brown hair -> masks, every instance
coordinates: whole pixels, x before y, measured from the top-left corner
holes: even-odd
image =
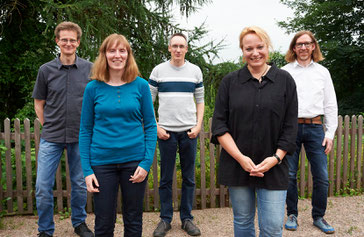
[[[128,53],[128,57],[126,63],[124,72],[121,79],[127,83],[131,82],[140,74],[136,63],[129,43],[123,35],[119,34],[111,34],[104,40],[99,49],[99,54],[94,63],[91,74],[91,79],[95,79],[99,81],[108,82],[109,80],[109,73],[107,61],[106,56],[106,51],[116,43],[118,45],[124,45]]]
[[[81,40],[80,39],[82,35],[82,31],[79,25],[75,23],[71,22],[61,22],[60,25],[59,23],[55,29],[54,33],[57,39],[59,39],[59,37],[60,31],[64,30],[75,31],[77,34],[77,40]]]
[[[318,62],[324,60],[324,58],[322,54],[319,46],[317,41],[314,36],[312,32],[304,30],[297,33],[296,33],[291,42],[288,50],[285,56],[285,60],[290,63],[290,62],[294,62],[296,60],[297,56],[293,49],[295,47],[297,39],[303,35],[307,34],[311,39],[315,46],[315,48],[312,53],[311,57],[314,62]]]
[[[273,49],[270,39],[270,38],[266,32],[261,28],[257,26],[251,26],[249,27],[245,27],[240,34],[239,39],[240,47],[243,51],[243,38],[248,34],[255,34],[265,43],[268,48]],[[245,61],[243,57],[243,62]]]

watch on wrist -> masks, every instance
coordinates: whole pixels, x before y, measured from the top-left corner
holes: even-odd
[[[278,165],[282,163],[282,159],[276,154],[273,154],[273,158],[274,156],[278,161],[277,165],[278,163]]]

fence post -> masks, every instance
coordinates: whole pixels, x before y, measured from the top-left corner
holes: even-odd
[[[200,178],[201,186],[200,191],[201,205],[201,209],[205,209],[206,207],[206,171],[205,152],[205,140],[204,125],[203,127],[204,122],[202,122],[202,127],[199,135],[200,145]]]
[[[350,188],[353,189],[354,187],[355,172],[354,174],[355,167],[355,145],[356,141],[355,137],[356,133],[356,117],[354,114],[351,118],[351,122],[350,145],[350,184]]]
[[[23,195],[22,174],[22,170],[23,164],[22,166],[21,149],[21,136],[20,125],[20,121],[17,117],[14,122],[15,134],[15,148],[16,178],[16,192],[18,208],[18,211],[22,214],[24,213],[23,206]]]
[[[344,191],[347,186],[348,180],[348,173],[347,175],[348,169],[348,154],[349,148],[348,150],[349,133],[350,119],[348,115],[347,114],[344,118],[344,147],[343,166],[343,174],[342,187]]]
[[[343,129],[342,127],[343,119],[341,115],[338,118],[338,127],[336,132],[337,136],[336,135],[337,141],[336,162],[336,193],[338,193],[340,192],[341,184],[341,171],[342,145],[342,135]]]
[[[361,164],[362,158],[362,151],[363,147],[362,146],[363,142],[362,138],[363,134],[363,117],[361,114],[358,118],[358,128],[357,148],[357,184],[356,188],[359,189],[360,189],[361,185],[361,179],[363,178],[363,174],[361,170],[361,168],[362,162]],[[364,166],[363,168],[363,173],[364,171]]]
[[[4,211],[3,210],[3,199],[4,201],[3,192],[3,188],[2,186],[4,185],[0,185],[0,202],[1,200],[0,207],[0,212]],[[2,176],[3,178],[2,173],[2,153],[0,149],[0,181],[1,181],[0,183],[2,183]]]
[[[27,195],[27,212],[29,213],[33,213],[33,194],[32,175],[32,171],[31,150],[31,145],[30,124],[30,120],[26,118],[24,121],[24,132],[25,148],[25,152],[26,172],[26,183],[27,189],[26,187]]]
[[[6,185],[7,189],[6,196],[10,198],[7,202],[7,209],[8,213],[12,213],[13,211],[13,185],[12,178],[13,178],[12,174],[11,155],[11,139],[10,134],[11,136],[10,123],[10,119],[6,118],[4,121],[5,144],[6,149],[5,153],[6,167]]]
[[[216,182],[215,175],[215,155],[214,157],[215,149],[215,145],[211,143],[209,143],[209,147],[210,163],[210,206],[211,208],[215,208],[216,206],[216,187],[215,180]],[[211,117],[209,120],[209,134],[208,138],[210,141],[212,134],[211,129],[212,119]]]

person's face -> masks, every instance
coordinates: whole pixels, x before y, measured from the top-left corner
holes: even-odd
[[[124,70],[125,68],[128,56],[128,53],[126,48],[123,44],[119,44],[115,43],[110,48],[106,50],[106,57],[109,70]]]
[[[268,47],[265,42],[263,42],[257,34],[253,33],[248,33],[250,34],[245,35],[243,39],[242,38],[243,44],[243,57],[244,59],[250,67],[260,67],[264,65],[268,59],[269,55]]]
[[[300,62],[304,62],[311,61],[313,51],[315,48],[315,44],[311,41],[313,41],[309,35],[305,34],[301,36],[296,40],[296,43],[293,49],[297,57],[297,61]]]
[[[187,53],[188,49],[186,40],[181,36],[176,36],[172,38],[169,47],[168,45],[168,50],[171,54],[171,57],[172,61],[180,60],[184,60],[185,58],[185,54]]]
[[[77,40],[77,33],[76,31],[66,30],[61,30],[59,33],[59,38],[56,38],[56,43],[59,47],[60,49],[61,55],[67,56],[71,56],[75,54],[78,47],[80,43],[80,40]]]

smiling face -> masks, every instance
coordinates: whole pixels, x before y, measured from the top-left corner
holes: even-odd
[[[75,55],[77,49],[80,43],[80,40],[77,40],[77,33],[76,31],[68,30],[61,30],[59,33],[59,38],[56,38],[56,42],[60,49],[61,55],[69,57],[70,56]]]
[[[264,66],[269,56],[269,51],[267,46],[257,34],[253,33],[248,33],[250,34],[245,35],[242,41],[243,58],[251,68],[258,68]]]
[[[168,50],[171,54],[171,61],[174,62],[180,62],[185,60],[185,56],[188,50],[188,48],[186,40],[181,36],[174,36],[170,41],[170,45],[168,46]]]
[[[314,45],[313,41],[309,35],[305,34],[296,39],[296,43],[293,49],[294,53],[295,51],[297,61],[301,64],[306,64],[310,62],[311,62],[312,56],[312,54],[315,48],[315,43]]]
[[[115,43],[113,45],[106,50],[106,54],[107,64],[110,71],[113,70],[124,70],[125,68],[128,56],[128,52],[126,48],[123,44],[119,44]]]

